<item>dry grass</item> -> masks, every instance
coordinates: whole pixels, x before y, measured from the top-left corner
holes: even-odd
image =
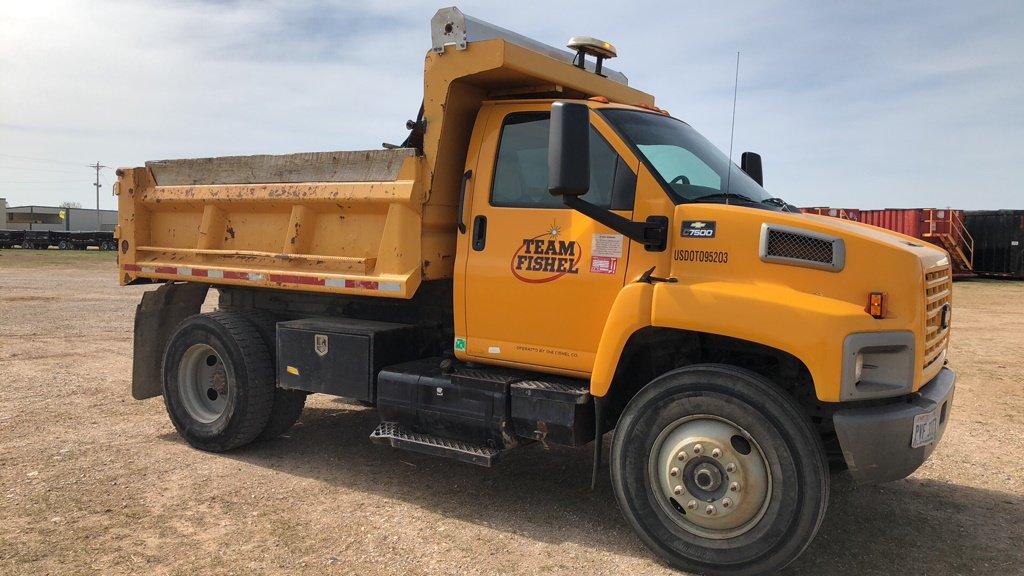
[[[542,450],[538,445],[514,453],[492,470],[376,447],[366,439],[376,422],[375,413],[325,397],[313,397],[299,425],[285,438],[218,456],[190,449],[176,436],[159,399],[137,402],[129,397],[132,315],[143,288],[117,288],[111,253],[0,252],[0,574],[454,574],[672,574],[639,543],[617,511],[606,476],[596,491],[589,491],[589,450]],[[1024,440],[1024,355],[1024,283],[968,282],[956,284],[955,334],[950,360],[961,376],[955,406],[945,440],[928,463],[909,479],[880,487],[858,488],[836,476],[829,514],[817,540],[786,574],[1024,574]]]

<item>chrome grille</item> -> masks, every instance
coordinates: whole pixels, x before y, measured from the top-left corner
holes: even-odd
[[[833,263],[833,250],[831,241],[774,229],[769,229],[766,252],[768,256],[797,259],[828,264]]]
[[[946,306],[951,304],[952,290],[951,268],[945,267],[930,271],[925,273],[925,334],[924,369],[932,364],[941,354],[948,344],[949,322],[945,328],[942,328],[943,310]]]
[[[761,260],[766,262],[821,269],[837,272],[843,269],[845,262],[845,245],[842,239],[815,231],[773,224],[763,223],[762,227],[759,251]]]

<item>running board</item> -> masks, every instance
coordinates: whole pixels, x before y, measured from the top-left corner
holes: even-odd
[[[370,440],[377,444],[386,444],[393,447],[435,456],[441,456],[486,467],[490,467],[498,458],[500,454],[499,450],[435,436],[413,432],[394,422],[383,422],[370,434]]]

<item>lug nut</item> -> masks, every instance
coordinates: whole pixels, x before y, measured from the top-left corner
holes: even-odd
[[[733,501],[729,498],[725,498],[722,502],[722,506],[723,508],[727,508],[731,507]]]
[[[685,460],[686,458],[686,452],[684,451],[680,451],[677,455],[677,459],[681,461]]]
[[[673,467],[670,471],[670,476],[675,477],[679,476],[680,471],[677,467]]]
[[[709,516],[714,515],[716,512],[716,508],[712,505],[708,505],[705,510],[705,513]]]
[[[690,500],[687,504],[686,508],[690,510],[694,510],[697,508],[697,504],[696,500]]]
[[[738,492],[739,490],[739,484],[736,482],[732,482],[729,487],[730,492]]]
[[[697,444],[693,446],[693,450],[694,454],[701,454],[703,448],[701,444]]]
[[[721,450],[716,448],[712,452],[712,457],[717,459],[721,457]]]
[[[673,493],[678,496],[682,494],[683,490],[682,486],[675,486],[673,489]]]
[[[731,463],[726,466],[726,471],[730,473],[732,473],[736,471],[736,465],[732,463]]]

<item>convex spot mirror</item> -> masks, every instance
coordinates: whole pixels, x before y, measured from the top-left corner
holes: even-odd
[[[752,152],[744,152],[741,157],[741,167],[742,171],[755,181],[758,185],[763,186],[763,180],[762,159],[759,154]]]

